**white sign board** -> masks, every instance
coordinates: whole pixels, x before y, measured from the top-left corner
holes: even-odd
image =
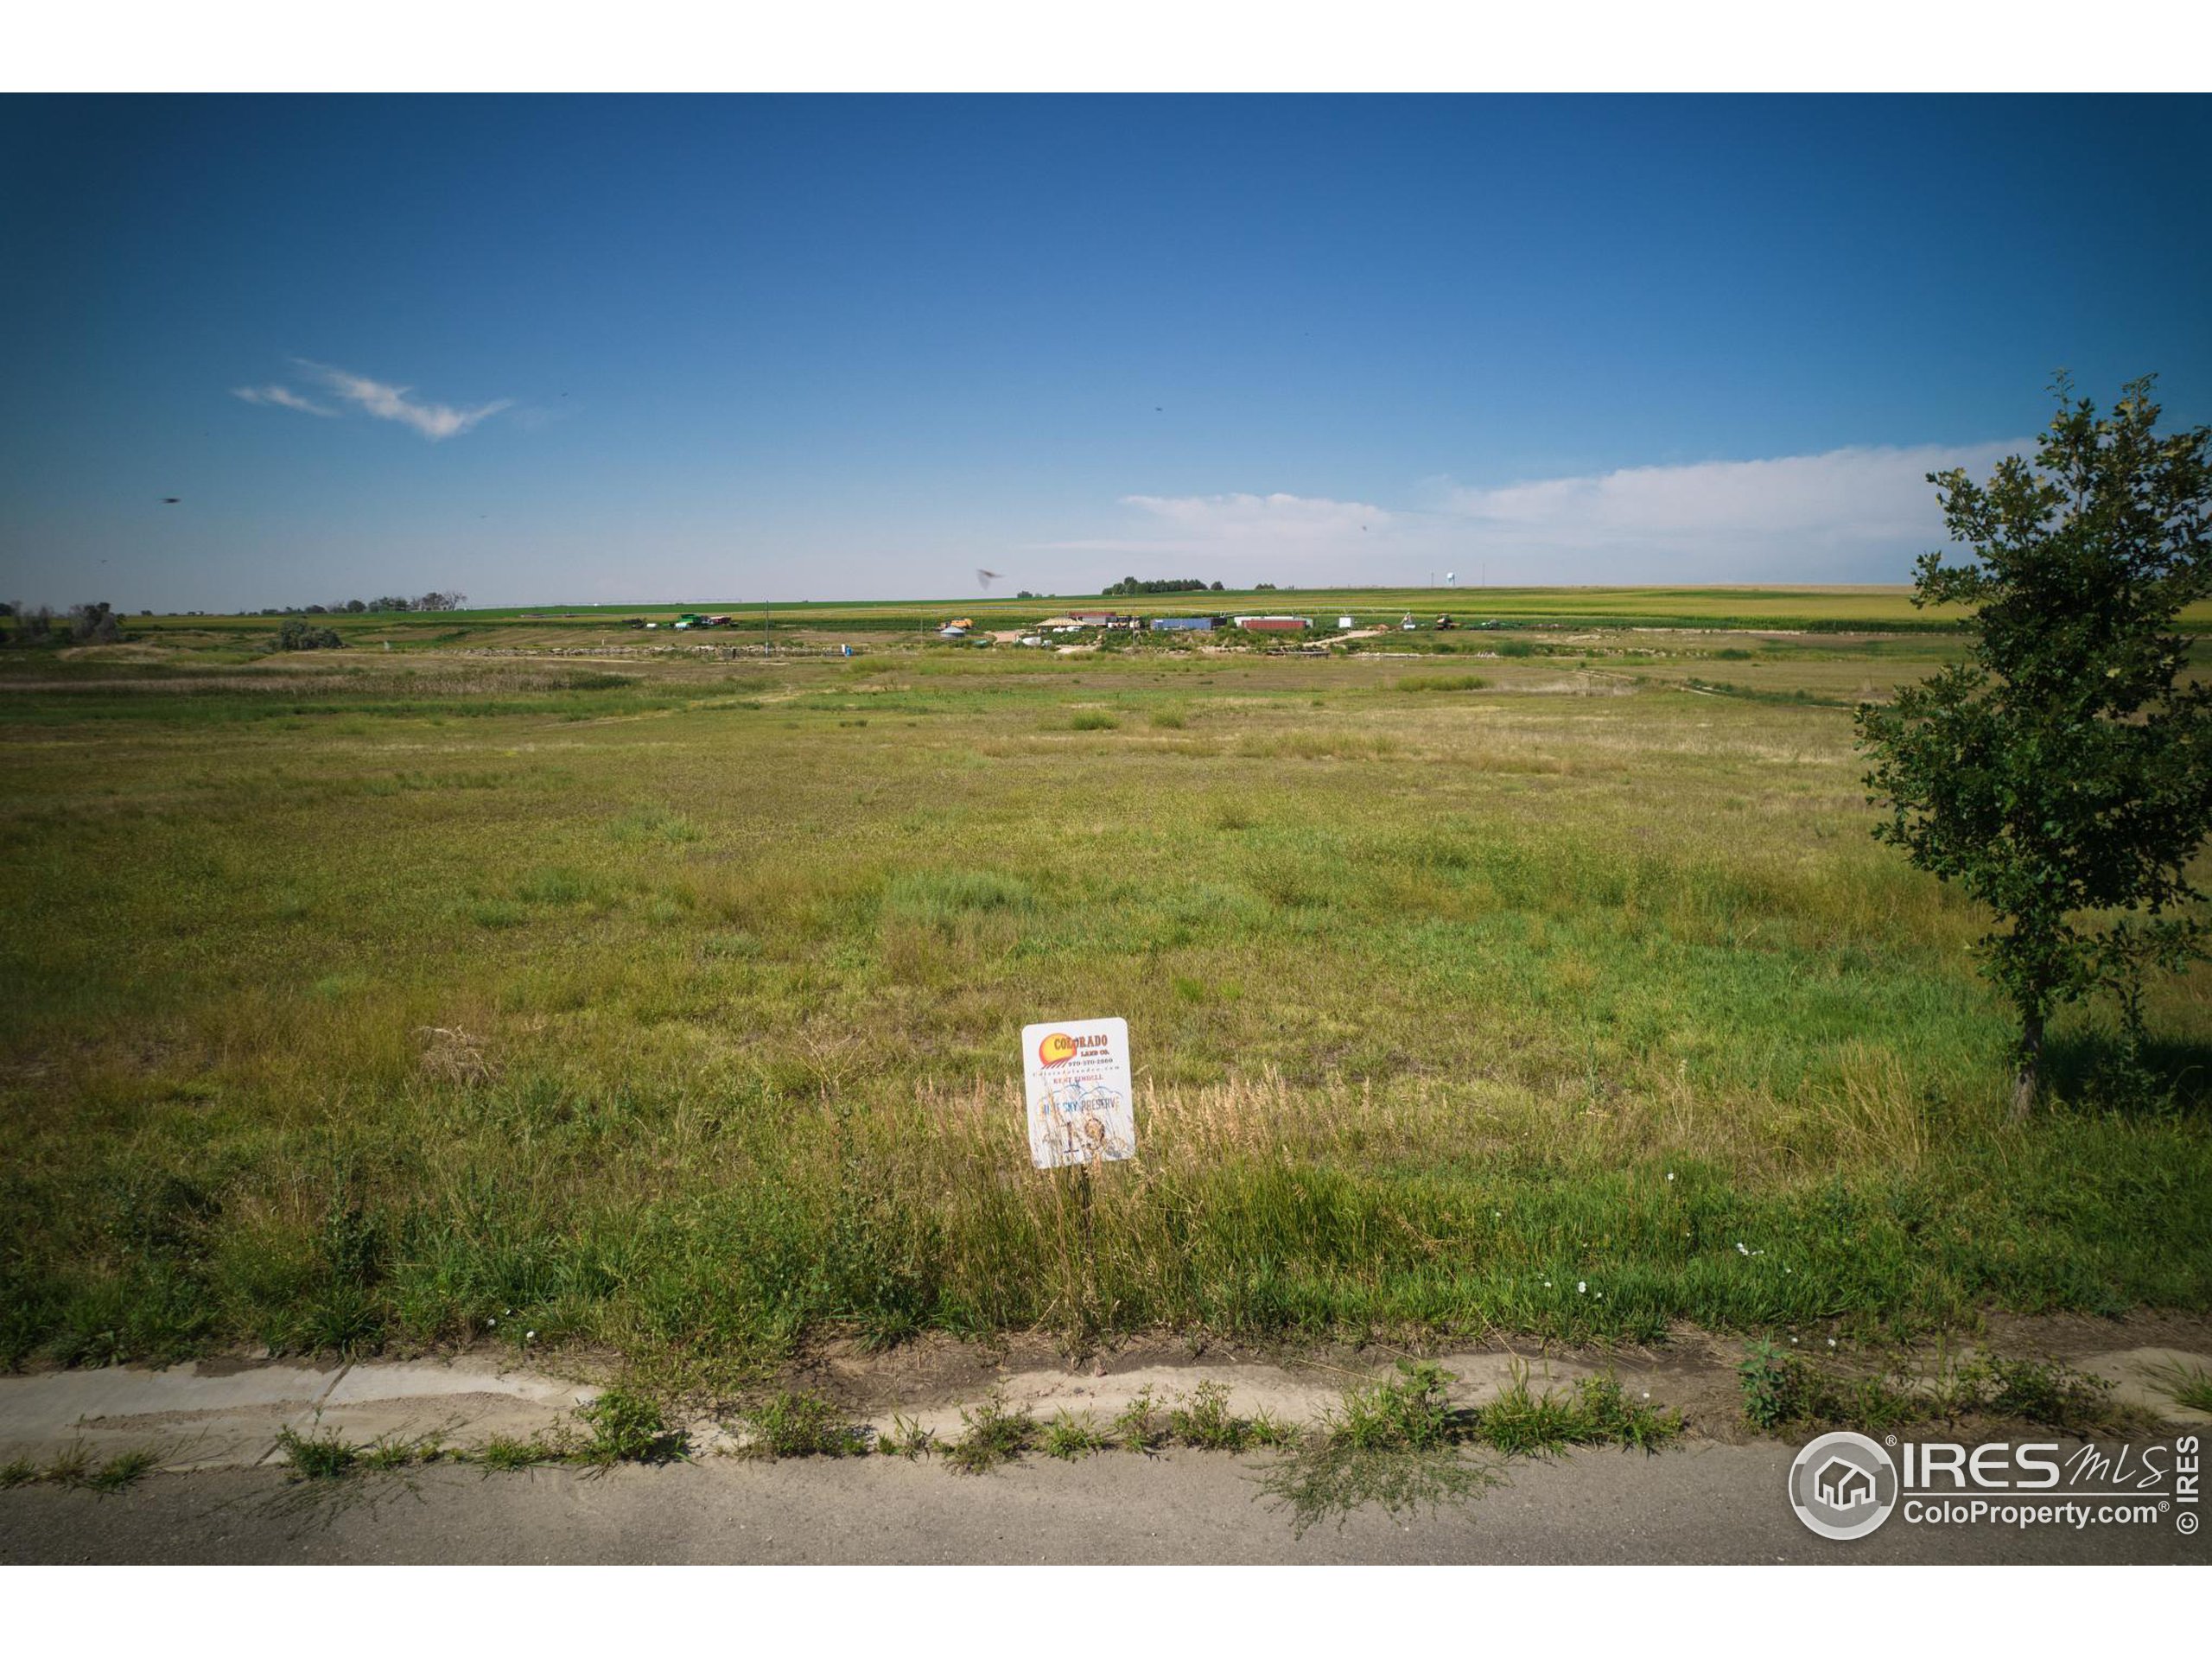
[[[1044,1169],[1134,1158],[1135,1150],[1132,1075],[1126,1020],[1114,1018],[1029,1025],[1023,1031],[1029,1139],[1035,1165]]]

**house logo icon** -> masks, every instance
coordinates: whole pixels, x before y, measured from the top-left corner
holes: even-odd
[[[1876,1501],[1874,1476],[1857,1464],[1838,1454],[1831,1457],[1815,1475],[1815,1492],[1827,1505],[1841,1511],[1850,1511]]]
[[[1896,1505],[1900,1493],[1897,1471],[1887,1451],[1872,1439],[1854,1433],[1840,1432],[1818,1437],[1798,1453],[1789,1470],[1789,1495],[1792,1508],[1807,1528],[1822,1537],[1847,1541],[1866,1536],[1882,1525]]]

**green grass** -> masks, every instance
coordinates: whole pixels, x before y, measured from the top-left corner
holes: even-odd
[[[390,1435],[381,1437],[358,1449],[354,1465],[365,1472],[390,1473],[446,1459],[450,1454],[441,1433],[434,1433],[412,1439]]]
[[[1505,1455],[1550,1455],[1574,1446],[1614,1444],[1629,1450],[1654,1451],[1680,1435],[1683,1426],[1678,1414],[1654,1409],[1640,1399],[1631,1401],[1617,1378],[1606,1375],[1584,1378],[1564,1390],[1533,1390],[1524,1368],[1497,1397],[1478,1413],[1471,1432],[1479,1440]]]
[[[416,1467],[445,1461],[472,1464],[488,1472],[513,1472],[560,1464],[598,1472],[621,1463],[661,1464],[683,1459],[689,1454],[688,1436],[666,1422],[659,1402],[631,1388],[614,1386],[574,1412],[575,1424],[563,1423],[549,1433],[525,1437],[497,1435],[466,1451],[448,1446],[442,1432],[411,1438],[387,1436],[365,1443],[351,1442],[332,1429],[319,1427],[304,1434],[286,1425],[276,1438],[295,1482],[336,1482],[364,1474],[398,1474]]]
[[[564,1461],[563,1451],[535,1437],[496,1436],[486,1441],[467,1454],[467,1459],[490,1472],[513,1473]]]
[[[124,1491],[162,1465],[162,1453],[151,1447],[130,1447],[97,1463],[88,1447],[79,1440],[55,1455],[53,1461],[42,1471],[33,1459],[20,1455],[0,1465],[0,1491],[37,1483],[89,1490],[105,1496]]]
[[[1753,1336],[1800,1324],[1903,1337],[2001,1310],[2100,1313],[2212,1306],[2212,1150],[2202,1101],[2212,973],[2158,988],[2150,1017],[2182,1095],[2172,1110],[2115,1109],[2088,1086],[2113,1030],[2104,1009],[2069,1010],[2052,1033],[2059,1101],[2024,1127],[2004,1119],[2008,1020],[1967,956],[1982,918],[1872,843],[1847,705],[1956,654],[1948,637],[1793,636],[1729,671],[1760,696],[1699,695],[1718,638],[1574,626],[1575,658],[1485,658],[1480,690],[1409,694],[1394,658],[875,650],[849,661],[626,660],[620,672],[422,648],[231,661],[213,619],[187,619],[153,660],[0,652],[0,1364],[171,1360],[239,1343],[328,1354],[482,1341],[615,1350],[654,1392],[700,1382],[747,1397],[810,1340],[1049,1329],[1087,1338],[1160,1326],[1246,1338],[1660,1340],[1677,1320]],[[1141,1159],[1103,1172],[1085,1208],[1028,1166],[1017,1033],[1037,1018],[1122,1014],[1137,1047]],[[1800,600],[1745,592],[1725,603],[1771,621]],[[1547,616],[1612,600],[1548,594]],[[1865,596],[1813,595],[1844,620]]]
[[[2212,1412],[2212,1374],[2203,1367],[2176,1364],[2158,1373],[2158,1384],[2177,1405],[2201,1412]]]
[[[1738,1370],[1745,1420],[1754,1427],[1777,1434],[1796,1434],[1843,1427],[1876,1433],[1967,1421],[2022,1422],[2085,1438],[2123,1436],[2151,1427],[2140,1413],[2112,1400],[2109,1382],[2053,1362],[1986,1354],[1941,1367],[1932,1376],[1853,1373],[1762,1341],[1750,1344]]]

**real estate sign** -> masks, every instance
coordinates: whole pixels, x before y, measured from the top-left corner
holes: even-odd
[[[1135,1155],[1132,1074],[1126,1020],[1112,1018],[1033,1024],[1023,1029],[1029,1138],[1034,1163],[1043,1169],[1130,1159]]]

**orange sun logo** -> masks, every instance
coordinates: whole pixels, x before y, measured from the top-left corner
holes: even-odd
[[[1039,1058],[1045,1066],[1051,1066],[1064,1064],[1074,1058],[1077,1051],[1077,1045],[1073,1038],[1063,1033],[1054,1033],[1046,1036],[1039,1046]]]

